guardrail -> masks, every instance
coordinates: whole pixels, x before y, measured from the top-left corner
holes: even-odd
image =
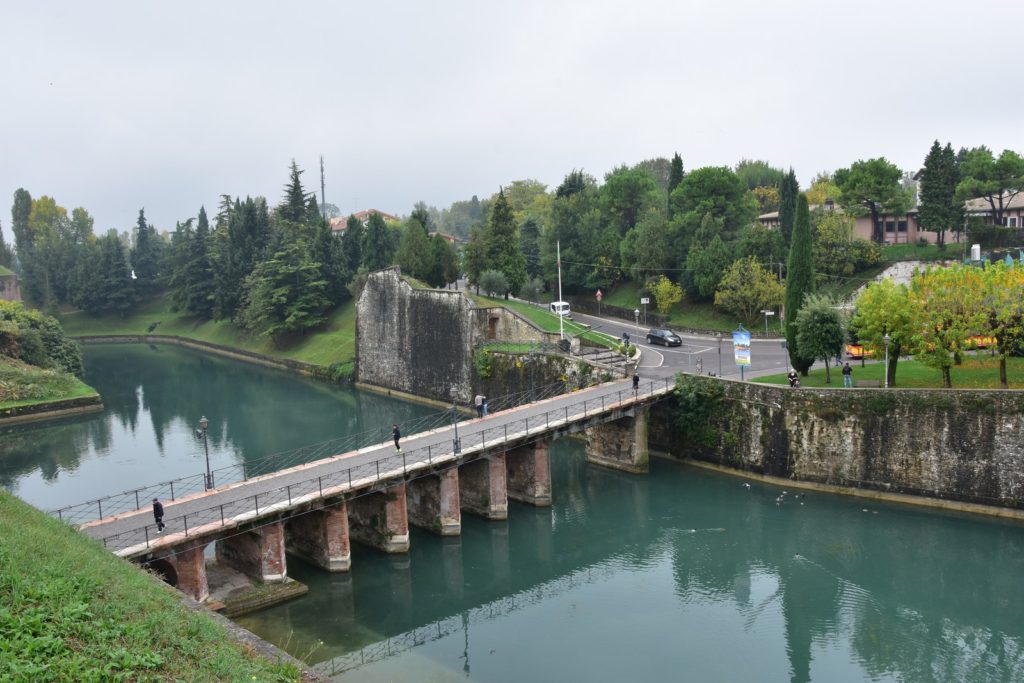
[[[187,538],[210,533],[220,528],[241,524],[272,512],[280,512],[301,504],[359,489],[376,490],[384,483],[407,475],[409,471],[431,466],[439,462],[455,462],[461,453],[478,448],[483,451],[523,440],[598,414],[631,406],[642,399],[666,395],[673,389],[673,379],[643,381],[636,390],[625,388],[554,408],[538,415],[527,415],[511,422],[469,433],[459,440],[398,453],[284,486],[240,498],[180,516],[164,519],[168,534],[183,534]],[[148,524],[123,533],[100,538],[105,547],[119,554],[130,555],[147,550],[157,536],[155,524]]]
[[[257,460],[242,462],[212,470],[213,481],[220,486],[237,482],[328,457],[353,451],[386,441],[390,430],[382,427],[270,455]],[[206,490],[204,472],[136,488],[52,510],[49,514],[70,524],[79,524],[126,512],[142,509],[154,498],[171,501]],[[555,382],[520,392],[512,393],[489,400],[489,411],[496,412],[557,395],[564,390],[565,382]],[[451,423],[452,408],[400,423],[401,432],[407,437]]]

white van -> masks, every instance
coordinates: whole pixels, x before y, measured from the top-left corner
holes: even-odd
[[[570,313],[570,306],[568,302],[562,301],[557,301],[549,304],[549,309],[552,314],[569,317]]]

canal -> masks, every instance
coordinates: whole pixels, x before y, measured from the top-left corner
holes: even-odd
[[[704,680],[708,681],[1024,681],[1024,526],[990,519],[781,489],[654,459],[648,476],[631,476],[586,465],[579,442],[561,439],[552,446],[553,507],[544,510],[510,502],[508,522],[488,522],[464,515],[462,537],[442,539],[413,529],[409,555],[388,556],[354,545],[351,574],[329,575],[289,558],[289,574],[310,586],[308,596],[237,620],[241,624],[342,681]],[[4,486],[41,508],[154,481],[178,471],[202,471],[202,456],[191,430],[202,412],[211,420],[211,443],[221,464],[332,437],[344,429],[370,429],[430,412],[424,408],[169,347],[88,347],[89,381],[103,393],[108,407],[103,415],[4,433],[0,450]]]

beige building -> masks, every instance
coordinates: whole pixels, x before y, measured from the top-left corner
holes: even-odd
[[[376,214],[382,217],[385,222],[396,222],[400,220],[399,217],[374,209],[361,210],[350,215],[354,217],[365,227],[367,224],[371,215]],[[337,236],[342,235],[346,228],[348,220],[350,216],[345,216],[341,217],[330,219],[330,226],[333,233]]]
[[[0,266],[0,300],[20,301],[22,300],[17,276],[14,272],[3,266]]]
[[[922,238],[930,243],[936,243],[937,233],[923,230],[917,222],[918,211],[916,207],[903,214],[883,214],[879,216],[883,244],[892,244],[915,243]],[[1024,228],[1024,193],[1004,194],[1002,226],[1012,228]],[[965,209],[968,217],[979,217],[989,223],[993,222],[993,212],[990,203],[985,199],[973,199],[965,202]],[[868,240],[872,239],[872,223],[870,215],[855,217],[854,236]],[[758,219],[761,224],[773,228],[779,226],[778,211],[760,215]],[[814,205],[810,207],[812,211],[817,210],[834,211],[842,214],[843,209],[829,200],[823,205]],[[946,231],[944,242],[948,244],[957,242],[957,235],[950,231]]]

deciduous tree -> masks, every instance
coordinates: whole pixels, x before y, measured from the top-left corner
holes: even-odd
[[[840,169],[835,172],[835,181],[841,191],[840,202],[847,211],[855,214],[865,212],[871,216],[873,229],[872,236],[875,243],[882,243],[883,233],[879,217],[883,213],[899,214],[909,209],[913,199],[901,184],[902,172],[894,165],[881,157],[865,161],[861,160],[853,163],[849,168]]]
[[[734,262],[726,269],[715,295],[715,306],[738,317],[741,321],[751,325],[755,324],[761,310],[776,310],[782,303],[784,291],[782,284],[776,275],[767,269],[753,257],[747,256]]]
[[[684,293],[681,287],[664,275],[661,275],[651,289],[654,295],[658,311],[663,315],[667,315],[671,310],[673,306],[683,300]]]
[[[895,285],[889,277],[879,281],[871,283],[861,292],[854,304],[855,310],[851,326],[857,330],[857,341],[877,359],[881,359],[885,352],[884,338],[887,333],[890,338],[888,376],[888,386],[893,387],[897,385],[897,365],[901,355],[914,352],[914,342],[918,327],[918,319],[909,299],[908,287],[904,284]]]
[[[832,298],[816,294],[808,294],[805,298],[802,306],[796,316],[795,325],[797,329],[798,348],[803,356],[824,360],[826,372],[826,383],[830,383],[829,361],[840,354],[844,340],[844,330],[841,317],[836,303]]]
[[[982,313],[986,323],[986,332],[995,338],[999,362],[1000,384],[1002,388],[1008,388],[1006,363],[1009,356],[1024,349],[1024,266],[1018,263],[1011,265],[1001,262],[993,263],[983,271],[984,288],[981,295]]]
[[[915,358],[942,372],[944,388],[952,387],[950,370],[957,356],[962,355],[967,346],[967,338],[985,328],[986,323],[981,305],[981,296],[984,289],[981,269],[969,266],[956,266],[945,268],[930,268],[912,278],[908,298],[918,320],[917,333],[915,339],[916,352]]]

